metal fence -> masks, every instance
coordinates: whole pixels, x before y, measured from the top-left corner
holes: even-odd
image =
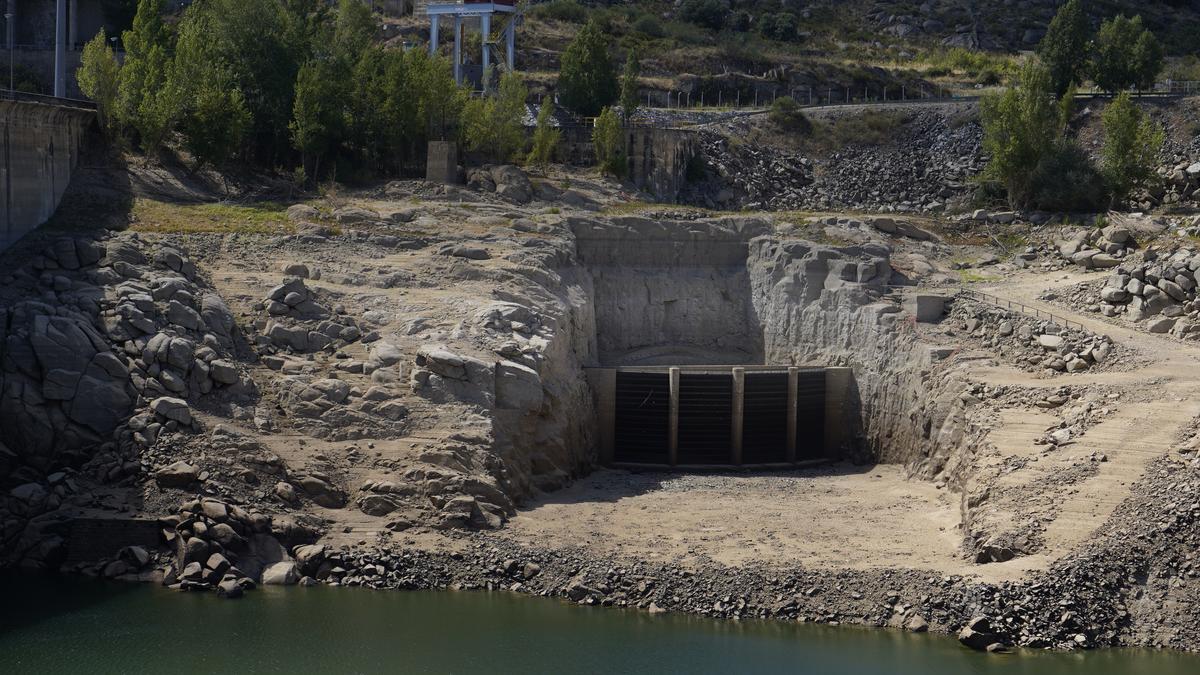
[[[1028,306],[1018,302],[1005,299],[980,291],[969,289],[960,289],[956,295],[969,299],[983,302],[1018,312],[1031,317],[1051,322],[1065,328],[1076,328],[1080,330],[1088,330],[1083,324],[1042,309]]]

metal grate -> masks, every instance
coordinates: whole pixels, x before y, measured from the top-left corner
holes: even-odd
[[[619,462],[660,464],[668,462],[668,432],[670,396],[668,375],[663,373],[618,372],[616,376],[614,450],[614,459]]]
[[[732,378],[729,373],[717,374],[704,374],[682,373],[680,377],[678,434],[679,438],[679,462],[683,464],[730,464],[732,412]]]

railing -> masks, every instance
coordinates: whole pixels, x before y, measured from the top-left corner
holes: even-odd
[[[36,93],[5,89],[0,89],[0,100],[21,101],[80,108],[90,110],[96,110],[96,103],[92,101],[74,99]]]
[[[1031,307],[1015,301],[1008,300],[983,292],[970,289],[960,289],[957,295],[1011,310],[1039,319],[1047,320],[1068,329],[1073,327],[1085,331],[1089,330],[1081,323],[1035,307]]]

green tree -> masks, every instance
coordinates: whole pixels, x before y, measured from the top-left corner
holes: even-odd
[[[530,151],[526,157],[526,165],[538,166],[547,164],[553,159],[561,138],[561,131],[553,126],[553,118],[554,106],[547,96],[542,100],[539,111]]]
[[[189,110],[180,123],[180,131],[185,149],[193,155],[195,161],[194,169],[207,165],[221,166],[236,155],[252,122],[242,94],[232,83],[232,77],[215,77],[200,83],[195,90],[189,104]]]
[[[1131,58],[1132,62],[1132,69],[1136,79],[1134,85],[1143,91],[1153,89],[1158,77],[1164,66],[1164,51],[1161,44],[1150,30],[1144,30],[1133,47]]]
[[[495,161],[506,163],[514,160],[524,143],[525,102],[528,92],[519,74],[510,72],[503,74],[496,97],[473,98],[466,103],[462,112],[462,140],[467,149],[476,152],[482,152]]]
[[[119,85],[120,67],[113,50],[108,43],[106,34],[103,27],[98,34],[85,45],[81,57],[81,64],[77,72],[77,78],[81,91],[89,98],[96,102],[101,125],[110,137],[119,136],[119,126],[116,116],[116,108]]]
[[[1023,68],[1017,85],[1003,92],[986,96],[981,102],[980,114],[984,129],[983,149],[991,157],[983,177],[998,183],[1006,189],[1009,200],[1015,207],[1029,204],[1034,186],[1031,179],[1032,173],[1060,135],[1062,130],[1061,109],[1052,94],[1050,72],[1040,64],[1030,63]]]
[[[1134,104],[1128,92],[1122,92],[1111,102],[1102,115],[1104,138],[1101,167],[1113,200],[1117,202],[1124,202],[1135,188],[1145,185],[1153,176],[1158,153],[1164,141],[1164,133],[1149,117]]]
[[[594,146],[599,166],[604,173],[619,177],[624,177],[627,171],[627,165],[625,147],[623,141],[623,133],[619,118],[615,111],[609,107],[605,107],[598,117],[592,136]]]
[[[603,33],[595,20],[590,20],[579,32],[562,56],[558,82],[559,101],[563,106],[580,115],[589,116],[597,115],[604,108],[613,104],[618,99],[618,83],[608,52],[609,39]]]
[[[120,123],[137,131],[141,146],[148,151],[157,151],[169,132],[173,113],[162,91],[168,74],[170,37],[161,20],[161,0],[140,0],[132,28],[121,36],[125,50],[125,59],[120,71],[116,109]]]
[[[1038,46],[1038,54],[1050,71],[1052,92],[1060,96],[1065,93],[1070,85],[1081,83],[1086,73],[1088,62],[1088,42],[1090,38],[1087,17],[1081,0],[1069,0],[1061,6],[1049,25],[1046,33]]]
[[[1120,14],[1112,19],[1104,22],[1097,33],[1091,67],[1093,81],[1103,90],[1112,93],[1134,87],[1149,88],[1154,82],[1163,66],[1163,54],[1161,46],[1151,32],[1144,27],[1140,15],[1131,19]]]
[[[620,103],[624,120],[627,125],[636,112],[639,103],[638,94],[638,79],[640,75],[640,62],[636,50],[630,50],[627,56],[621,80],[621,88]]]
[[[344,131],[343,98],[337,81],[331,78],[335,71],[328,61],[311,61],[300,68],[295,88],[295,97],[293,118],[289,125],[294,146],[302,155],[302,161],[305,165],[307,174],[315,179],[319,178],[322,159],[336,146]],[[308,171],[307,166],[311,162],[312,170]]]

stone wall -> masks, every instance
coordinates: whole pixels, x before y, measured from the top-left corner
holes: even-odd
[[[0,139],[0,252],[53,215],[66,189],[78,160],[84,137],[93,126],[95,111],[20,101],[0,101],[0,123],[4,131]]]

